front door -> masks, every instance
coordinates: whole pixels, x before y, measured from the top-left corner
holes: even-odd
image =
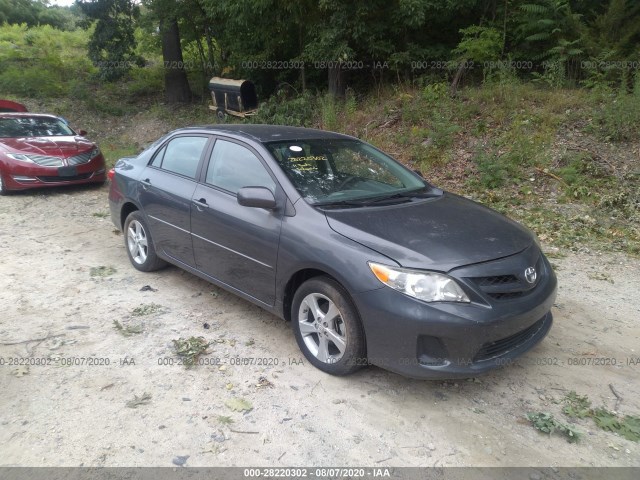
[[[282,209],[271,210],[241,206],[237,203],[236,192],[244,186],[261,186],[269,188],[276,193],[277,184],[255,151],[240,143],[230,140],[216,139],[208,164],[204,183],[198,184],[193,195],[191,223],[195,259],[197,268],[208,275],[269,305],[273,305],[275,301],[275,276],[282,215]]]

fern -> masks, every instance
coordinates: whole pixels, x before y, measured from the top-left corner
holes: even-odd
[[[547,6],[538,4],[524,4],[520,6],[520,10],[521,10],[525,13],[542,15],[547,13],[549,9]]]

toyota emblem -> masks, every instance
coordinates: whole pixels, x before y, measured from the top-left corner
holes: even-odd
[[[531,284],[535,283],[537,277],[537,273],[534,267],[530,267],[526,269],[524,273],[526,281]]]

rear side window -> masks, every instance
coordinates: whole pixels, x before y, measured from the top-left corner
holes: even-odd
[[[152,164],[165,170],[195,179],[201,155],[208,141],[208,137],[192,136],[182,136],[173,139],[156,156]]]
[[[236,194],[240,188],[248,186],[257,186],[266,187],[275,192],[275,183],[259,159],[252,151],[245,147],[225,140],[216,140],[209,164],[206,179],[207,183]]]

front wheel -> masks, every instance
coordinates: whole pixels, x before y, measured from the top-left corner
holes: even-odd
[[[303,354],[316,368],[333,375],[347,375],[357,370],[366,363],[366,347],[363,329],[357,311],[348,294],[340,284],[328,277],[315,277],[302,284],[295,293],[292,305],[291,318],[297,342]]]
[[[8,190],[7,190],[3,179],[1,171],[0,174],[0,196],[2,195],[6,195],[8,194]]]
[[[125,221],[124,230],[125,234],[124,237],[125,245],[129,259],[134,267],[140,271],[149,272],[157,270],[165,266],[166,262],[157,256],[153,244],[149,229],[143,216],[139,211],[135,211],[129,214]]]

